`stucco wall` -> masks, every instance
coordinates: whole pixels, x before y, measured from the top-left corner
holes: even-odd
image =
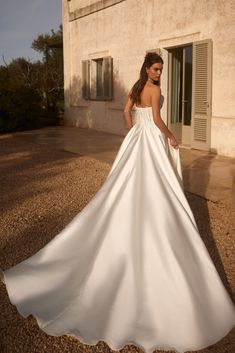
[[[221,155],[235,157],[235,117],[212,117],[212,122],[211,127],[212,131],[211,136],[211,151]]]
[[[67,124],[93,128],[125,135],[126,131],[122,115],[122,111],[128,91],[137,79],[146,50],[161,48],[165,62],[162,78],[162,90],[165,100],[162,110],[162,117],[166,122],[167,118],[167,50],[162,49],[194,42],[194,41],[211,38],[213,43],[212,98],[212,125],[211,146],[213,150],[225,155],[234,155],[235,139],[230,138],[228,147],[225,142],[229,131],[230,136],[235,135],[235,110],[234,106],[235,88],[234,82],[235,76],[235,4],[233,0],[219,1],[193,0],[189,1],[153,0],[144,1],[140,0],[126,0],[97,12],[70,22],[68,18],[68,6],[74,10],[87,5],[95,1],[75,0],[69,1],[70,5],[64,0],[63,3],[64,11],[65,79]],[[114,102],[89,102],[81,99],[81,60],[96,57],[110,55],[114,58]],[[222,134],[216,133],[219,125]]]
[[[70,12],[72,12],[78,10],[79,8],[83,8],[87,6],[91,5],[97,2],[97,0],[72,0],[68,1],[68,3]]]

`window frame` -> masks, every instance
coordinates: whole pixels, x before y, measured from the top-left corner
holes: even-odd
[[[88,60],[82,60],[82,97],[84,100],[97,101],[109,101],[113,100],[113,58],[110,56],[106,56],[104,57],[92,58]],[[98,74],[100,75],[101,83],[100,88],[101,94],[97,95],[98,79]],[[102,61],[101,70],[97,72],[98,64]]]

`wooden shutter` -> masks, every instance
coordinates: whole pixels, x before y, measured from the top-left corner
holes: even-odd
[[[84,99],[89,100],[90,98],[90,64],[89,60],[86,60],[82,61],[82,94]]]
[[[191,143],[191,147],[194,148],[204,150],[210,150],[211,119],[211,109],[212,65],[212,40],[204,40],[193,43],[193,59],[192,82],[192,124]]]
[[[112,57],[108,56],[110,57],[104,57],[103,60],[103,67],[104,69],[103,74],[104,82],[103,80],[104,85],[104,87],[103,85],[104,91],[103,98],[106,100],[112,100],[113,98],[113,61]]]
[[[92,59],[90,62],[90,99],[92,100],[96,100],[97,98],[97,63],[96,59]]]

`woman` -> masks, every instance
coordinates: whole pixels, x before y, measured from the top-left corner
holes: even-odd
[[[146,55],[146,56],[140,72],[140,78],[135,84],[132,89],[132,91],[128,98],[124,111],[124,114],[128,128],[132,127],[131,111],[134,104],[140,104],[140,108],[142,103],[143,107],[152,107],[153,119],[159,129],[164,133],[166,137],[170,139],[170,143],[174,148],[178,148],[178,143],[173,135],[166,126],[162,120],[160,114],[160,77],[162,73],[163,67],[163,60],[158,54],[154,53],[150,53]]]
[[[129,343],[139,346],[146,352],[150,353],[157,349],[174,350],[181,353],[191,350],[197,350],[217,342],[231,330],[235,322],[235,308],[218,274],[200,235],[192,213],[183,191],[178,143],[161,119],[160,112],[160,90],[159,83],[163,65],[162,58],[156,54],[147,54],[140,73],[140,78],[133,87],[129,95],[124,113],[126,125],[130,129],[122,143],[105,182],[97,193],[67,227],[38,252],[26,260],[3,272],[4,279],[10,299],[24,318],[31,314],[36,318],[40,328],[50,335],[58,336],[66,334],[74,336],[84,343],[95,344],[100,340],[106,341],[111,348],[117,350]],[[132,126],[131,109],[135,103],[135,124]]]

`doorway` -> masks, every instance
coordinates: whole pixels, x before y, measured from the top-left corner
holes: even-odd
[[[168,49],[169,61],[168,59],[169,66],[168,73],[169,71],[168,94],[169,101],[168,112],[168,124],[170,129],[181,144],[190,146],[191,136],[192,108],[192,44],[184,46]]]

